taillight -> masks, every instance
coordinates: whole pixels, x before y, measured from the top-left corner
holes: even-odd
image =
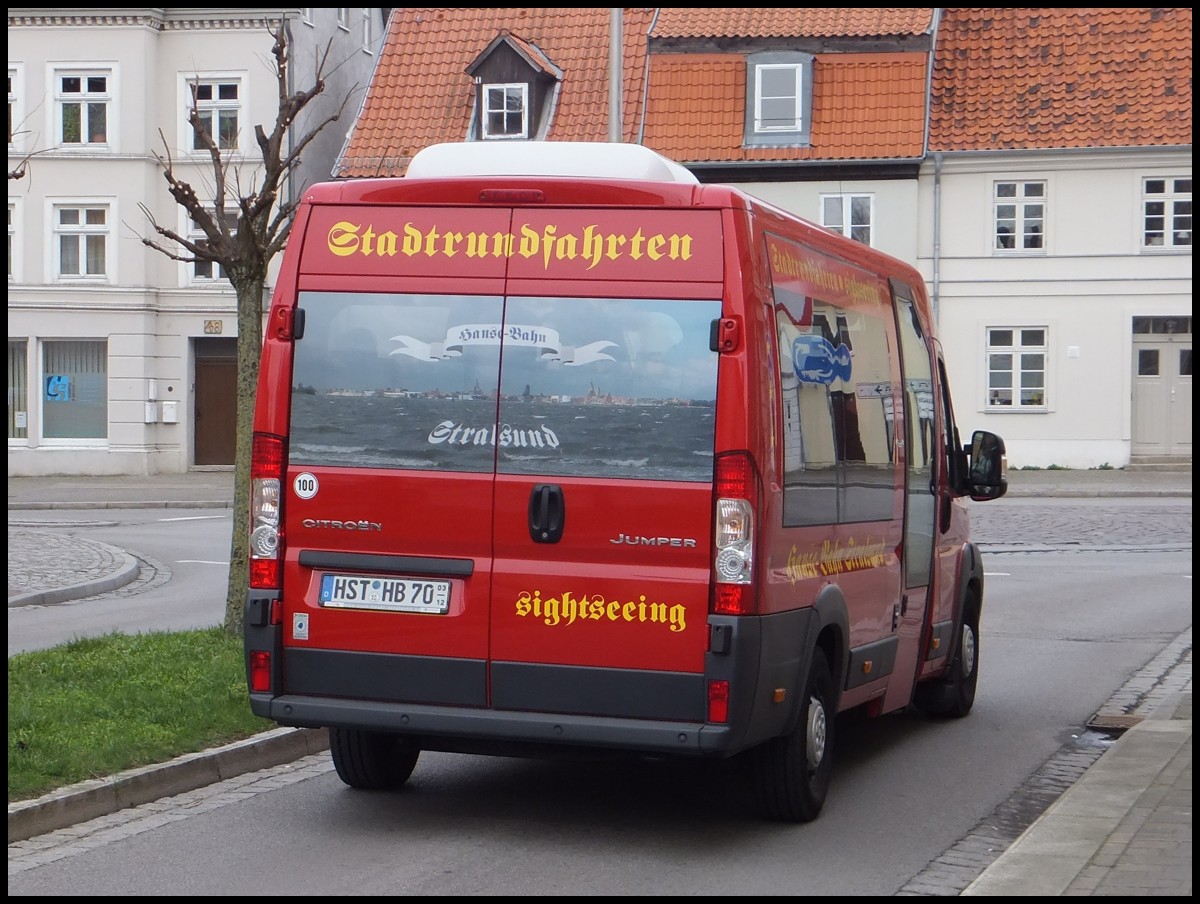
[[[249,684],[251,692],[270,692],[270,653],[266,651],[252,650],[249,655]]]
[[[724,723],[728,721],[729,699],[729,680],[709,680],[708,685],[708,705],[707,722]]]
[[[249,586],[254,589],[270,589],[281,585],[281,565],[283,549],[280,515],[281,490],[283,473],[283,443],[282,438],[256,433],[253,437],[251,471],[249,536]]]
[[[748,614],[754,609],[755,597],[753,585],[756,507],[759,497],[759,481],[753,462],[747,452],[723,454],[716,459],[714,518],[715,536],[713,570],[714,575],[713,612],[723,614]]]

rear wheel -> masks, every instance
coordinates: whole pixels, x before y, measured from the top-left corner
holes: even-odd
[[[973,594],[967,600],[954,658],[945,676],[937,681],[917,685],[913,700],[917,707],[928,714],[953,718],[964,718],[973,708],[978,681],[980,604]]]
[[[366,790],[394,790],[404,785],[414,770],[420,751],[412,742],[398,736],[350,729],[331,728],[329,732],[331,756],[338,776],[348,786]]]
[[[791,734],[767,741],[753,751],[750,760],[751,780],[757,809],[768,819],[792,822],[807,822],[816,818],[824,803],[832,775],[835,705],[834,683],[826,654],[819,648],[814,651],[805,689],[803,707],[797,726]]]

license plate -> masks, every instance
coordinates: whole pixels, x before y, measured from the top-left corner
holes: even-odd
[[[355,575],[323,574],[321,581],[319,601],[323,607],[437,614],[445,614],[449,608],[451,585],[449,581],[424,580]]]

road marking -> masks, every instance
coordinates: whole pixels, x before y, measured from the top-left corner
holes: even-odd
[[[229,565],[229,561],[203,560],[176,560],[178,564],[198,564],[221,565]]]
[[[161,522],[173,522],[188,521],[225,519],[228,515],[209,515],[205,516],[194,516],[169,518],[156,519]]]

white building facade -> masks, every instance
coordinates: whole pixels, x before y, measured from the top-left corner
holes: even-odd
[[[957,418],[963,427],[989,429],[1005,438],[1011,467],[1097,468],[1191,462],[1192,347],[1191,147],[1149,147],[931,154],[921,177],[919,266],[926,277],[938,312],[940,334],[951,376]]]
[[[274,23],[285,18],[291,41],[291,90],[310,87],[318,56],[331,40],[327,85],[296,130],[333,113],[349,94],[342,119],[323,130],[288,187],[293,192],[329,176],[377,60],[386,25],[382,9],[9,9],[9,129],[8,462],[10,475],[180,473],[195,467],[233,466],[237,321],[234,290],[214,263],[174,261],[142,241],[156,238],[147,215],[185,235],[197,233],[168,191],[157,156],[170,156],[178,176],[201,192],[213,190],[208,153],[196,148],[187,118],[193,99],[221,147],[232,178],[254,187],[257,152],[254,126],[272,131],[279,103],[272,53]]]

